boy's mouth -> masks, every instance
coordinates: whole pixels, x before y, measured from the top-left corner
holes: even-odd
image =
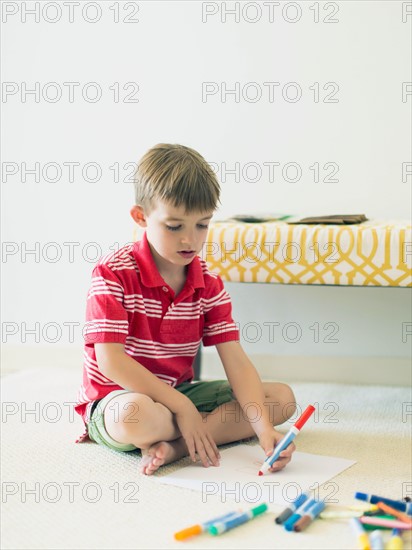
[[[182,256],[184,258],[190,258],[194,256],[195,255],[195,251],[191,250],[192,251],[179,251],[178,254]]]

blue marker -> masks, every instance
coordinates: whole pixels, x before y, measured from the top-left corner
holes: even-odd
[[[291,515],[284,524],[284,528],[288,531],[293,531],[294,524],[307,512],[309,511],[312,506],[316,503],[315,499],[308,498],[303,504],[300,508],[296,510],[296,512]]]
[[[356,499],[368,502],[372,504],[377,504],[378,502],[382,502],[388,505],[397,510],[404,512],[409,515],[412,515],[412,502],[406,502],[394,500],[374,495],[372,495],[360,492],[356,492],[355,497]]]
[[[315,504],[294,524],[293,529],[294,531],[298,532],[302,531],[315,520],[318,516],[325,508],[325,503],[322,499],[322,501],[315,501]]]
[[[216,523],[208,528],[209,533],[213,535],[218,535],[227,531],[244,523],[265,512],[268,508],[267,504],[265,503],[245,512],[237,514],[237,515],[225,521],[216,522]]]
[[[310,496],[310,492],[305,492],[307,493],[303,493],[291,503],[288,506],[274,521],[278,524],[283,524]]]

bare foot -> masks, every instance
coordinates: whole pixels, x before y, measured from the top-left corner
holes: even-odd
[[[182,437],[175,440],[167,442],[163,441],[153,444],[149,449],[142,449],[142,457],[139,468],[141,472],[146,475],[151,475],[161,466],[167,464],[185,456],[188,455],[187,447]]]

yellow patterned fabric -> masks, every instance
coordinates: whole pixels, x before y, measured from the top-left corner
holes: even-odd
[[[216,222],[211,225],[202,255],[210,270],[219,274],[224,281],[301,284],[412,287],[412,225],[404,221],[369,221],[354,225],[295,225],[284,222],[251,223],[229,222]]]

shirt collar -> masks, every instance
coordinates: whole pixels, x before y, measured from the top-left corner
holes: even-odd
[[[153,287],[164,286],[165,282],[159,273],[151,251],[147,236],[145,231],[140,241],[137,241],[134,245],[133,250],[133,254],[137,262],[138,267],[140,271],[142,283],[147,287]],[[205,286],[203,272],[199,257],[196,255],[188,267],[185,287],[200,288],[204,288]]]

